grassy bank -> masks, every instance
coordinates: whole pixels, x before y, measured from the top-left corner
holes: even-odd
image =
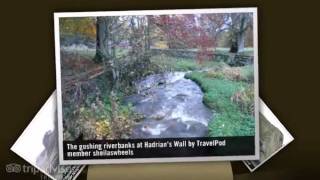
[[[252,114],[253,109],[252,105],[253,101],[253,89],[250,84],[243,80],[234,78],[233,80],[229,79],[226,74],[222,74],[223,70],[220,75],[214,76],[212,72],[208,71],[209,72],[193,72],[186,75],[186,77],[196,82],[202,89],[204,93],[204,97],[203,101],[207,106],[215,111],[215,115],[213,120],[209,124],[209,135],[213,137],[222,136],[250,136],[254,135],[254,117]],[[219,74],[219,71],[212,71]]]

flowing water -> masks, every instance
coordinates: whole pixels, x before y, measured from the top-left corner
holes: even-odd
[[[145,116],[144,120],[133,127],[131,138],[163,138],[186,137],[206,137],[208,134],[208,123],[212,118],[212,112],[202,103],[203,93],[197,84],[190,80],[184,78],[185,72],[172,72],[174,73],[157,74],[148,76],[144,79],[136,83],[136,86],[138,93],[134,95],[127,97],[125,101],[132,104],[135,111]]]

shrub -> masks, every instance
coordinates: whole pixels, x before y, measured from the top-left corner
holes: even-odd
[[[254,69],[253,65],[249,65],[241,67],[240,74],[241,72],[241,79],[249,83],[253,83],[254,81]]]
[[[241,80],[241,76],[240,69],[239,67],[228,67],[226,68],[225,68],[222,70],[224,75],[226,76],[224,77],[230,80],[239,81]]]
[[[231,67],[227,65],[220,65],[220,67],[218,63],[218,67],[216,66],[212,66],[215,68],[210,68],[207,72],[207,76],[212,78],[229,79],[227,80],[238,81],[242,81],[250,83],[253,83],[254,79],[254,77],[253,66],[251,65],[240,67]]]
[[[97,122],[96,123],[96,139],[106,139],[110,138],[111,134],[111,130],[110,123],[108,120],[102,120]]]
[[[222,74],[220,71],[215,71],[211,70],[207,72],[205,76],[209,78],[217,78],[221,79],[224,78],[223,72]]]
[[[144,117],[134,112],[131,105],[120,105],[114,106],[117,108],[112,111],[111,104],[109,98],[105,98],[105,100],[101,101],[97,98],[95,102],[91,103],[90,107],[84,106],[80,107],[78,111],[77,121],[72,125],[77,133],[71,133],[68,131],[65,132],[65,140],[75,140],[80,134],[84,140],[103,139],[116,139],[127,138],[130,136],[133,125],[138,121]],[[117,98],[117,104],[118,102],[120,98]]]
[[[252,85],[251,87],[245,88],[243,88],[236,92],[234,94],[231,98],[231,101],[235,103],[240,107],[241,111],[245,112],[253,116],[254,114],[254,89]]]
[[[125,139],[130,137],[132,128],[134,126],[135,122],[141,121],[140,120],[144,117],[134,112],[131,104],[128,105],[122,105],[117,108],[116,113],[112,112],[115,114],[116,114],[110,122],[112,135],[111,139]]]

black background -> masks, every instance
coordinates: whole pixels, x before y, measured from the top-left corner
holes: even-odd
[[[53,12],[70,11],[117,10],[196,8],[241,7],[258,6],[259,36],[259,65],[260,95],[295,138],[292,143],[251,175],[241,162],[233,162],[234,179],[300,179],[304,178],[317,179],[315,175],[319,174],[319,154],[320,150],[319,137],[320,120],[319,115],[319,70],[320,66],[319,49],[320,44],[319,37],[319,26],[320,18],[318,5],[313,1],[245,0],[210,0],[206,1],[198,0],[163,0],[159,1],[145,0],[36,0],[23,1],[12,0],[8,1],[1,1],[0,42],[1,47],[0,56],[1,68],[0,73],[1,87],[1,130],[0,175],[1,179],[35,179],[36,176],[29,174],[9,174],[5,172],[5,165],[12,162],[23,164],[28,164],[8,149],[12,145],[55,88],[55,73],[53,31]]]

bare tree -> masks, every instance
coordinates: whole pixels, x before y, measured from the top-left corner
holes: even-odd
[[[252,14],[250,13],[234,13],[230,14],[230,22],[229,24],[232,37],[231,39],[231,43],[230,52],[235,53],[240,52],[244,50],[245,34],[246,30],[250,27],[252,27],[252,22],[253,24],[252,18]]]
[[[228,25],[229,18],[228,14],[221,13],[219,14],[203,14],[200,19],[199,22],[200,20],[201,27],[206,29],[206,31],[210,33],[212,38],[213,46],[215,49],[217,46],[217,40],[220,34],[225,31],[228,30],[229,26]]]

